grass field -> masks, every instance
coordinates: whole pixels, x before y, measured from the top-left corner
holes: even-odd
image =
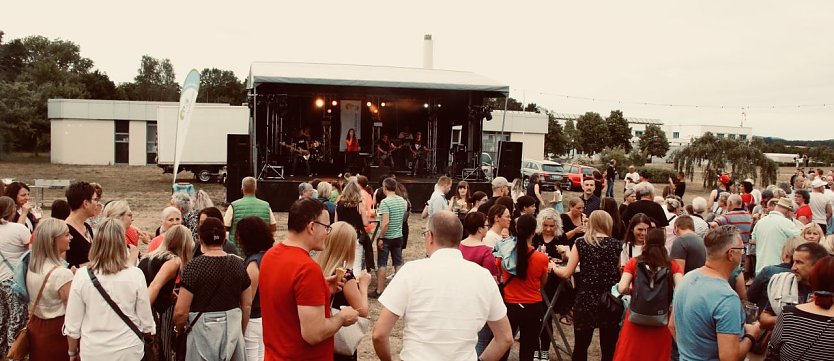
[[[10,162],[6,157],[0,164],[0,178],[11,178],[32,184],[35,179],[67,179],[79,181],[97,182],[102,185],[104,192],[102,197],[105,201],[119,199],[128,201],[134,214],[134,224],[143,230],[151,232],[161,224],[161,210],[168,205],[172,180],[171,174],[163,174],[159,168],[152,166],[89,166],[49,164],[43,157],[34,158],[23,155],[15,155]],[[425,227],[425,222],[416,213],[409,218],[411,234],[404,256],[406,261],[418,259],[425,257],[425,247],[420,234]],[[225,187],[219,184],[195,184],[198,188],[206,190],[218,207],[224,201]],[[695,181],[688,184],[685,200],[688,204],[696,196],[707,196],[709,192],[702,187],[700,177],[696,177]],[[359,348],[359,360],[376,360],[370,338],[366,336]],[[392,334],[392,350],[396,355],[401,348],[402,328],[401,320]],[[286,237],[286,213],[275,213],[279,224],[275,239],[280,240]],[[380,304],[371,298],[371,320],[377,319],[380,309]],[[44,196],[51,204],[51,200],[63,196],[61,191],[45,190]],[[595,340],[589,351],[590,359],[599,359],[599,350]],[[779,180],[787,180],[794,171],[790,168],[781,168]],[[615,199],[622,201],[622,181],[615,186]],[[190,182],[194,179],[192,173],[181,173],[177,180]],[[566,332],[572,348],[572,327],[565,327]],[[571,197],[579,196],[574,192],[564,192],[565,203]],[[665,185],[655,184],[659,192]],[[33,190],[33,196],[37,198],[38,192]],[[551,351],[551,359],[557,359]],[[546,199],[552,196],[545,194]]]

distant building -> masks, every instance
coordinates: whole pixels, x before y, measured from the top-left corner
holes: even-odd
[[[483,120],[482,151],[489,154],[493,160],[497,160],[498,147],[501,140],[523,142],[522,157],[528,159],[540,160],[545,159],[544,144],[546,135],[548,131],[548,116],[543,113],[516,111],[508,111],[505,119],[503,110],[493,110],[491,121]],[[461,137],[461,126],[454,126],[452,132],[452,143],[460,143]]]

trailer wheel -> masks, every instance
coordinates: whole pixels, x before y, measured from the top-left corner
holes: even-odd
[[[194,172],[195,175],[195,179],[203,183],[207,183],[212,181],[214,178],[213,172],[211,169],[205,168],[201,168]]]

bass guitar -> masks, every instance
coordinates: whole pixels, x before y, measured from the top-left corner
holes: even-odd
[[[279,144],[302,157],[305,161],[310,159],[310,152],[307,150],[296,147],[294,144],[289,144],[282,142]]]

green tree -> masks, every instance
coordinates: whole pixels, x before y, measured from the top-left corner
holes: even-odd
[[[607,140],[605,146],[608,147],[615,148],[620,147],[627,153],[631,151],[632,147],[630,140],[631,140],[631,129],[627,120],[623,116],[622,110],[612,110],[609,116],[604,120],[607,128]]]
[[[169,59],[157,59],[147,55],[143,55],[141,59],[137,75],[132,83],[119,84],[119,95],[129,100],[146,101],[179,101],[180,87],[176,80],[175,74],[171,63]]]
[[[594,112],[587,112],[576,119],[576,132],[575,141],[578,149],[582,150],[586,154],[590,156],[601,151],[605,147],[608,134],[607,128],[605,122],[599,114]]]
[[[224,103],[234,105],[239,105],[246,101],[246,92],[245,85],[235,75],[232,71],[222,70],[215,68],[206,68],[201,71],[200,81],[201,83],[198,98],[198,102],[211,103]]]
[[[549,110],[545,110],[545,112],[548,116],[548,132],[545,137],[545,153],[547,154],[562,155],[568,153],[568,140],[565,134],[562,126],[555,117]]]
[[[485,104],[491,106],[495,110],[503,110],[506,102],[508,111],[523,111],[524,107],[522,103],[511,97],[509,99],[503,98],[488,98]]]
[[[700,137],[693,139],[691,143],[683,148],[673,153],[673,159],[674,167],[679,171],[683,171],[693,179],[696,167],[703,170],[703,186],[708,188],[722,171],[729,171],[734,178],[743,179],[748,177],[761,180],[763,184],[775,184],[777,177],[778,165],[766,157],[762,151],[750,143],[733,139],[719,138],[709,132]]]
[[[639,141],[639,147],[642,153],[646,154],[649,157],[657,156],[658,157],[664,157],[669,150],[669,143],[663,130],[658,125],[651,124],[647,125],[645,130]]]
[[[105,73],[95,70],[95,71],[81,75],[80,80],[87,92],[86,97],[90,99],[98,99],[115,100],[120,98],[115,84]]]
[[[540,113],[540,110],[536,103],[528,103],[526,107],[524,109],[525,112],[531,112]]]
[[[577,139],[576,129],[574,123],[573,119],[567,119],[563,128],[563,134],[565,135],[566,141],[567,151],[564,153],[569,153],[574,150],[578,148],[576,139]]]

